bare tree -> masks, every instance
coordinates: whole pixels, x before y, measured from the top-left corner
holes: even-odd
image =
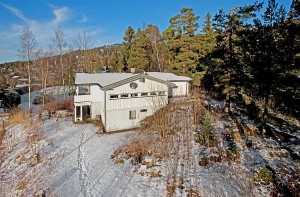
[[[29,27],[24,27],[23,31],[20,37],[20,43],[21,47],[20,51],[20,55],[24,61],[25,60],[27,63],[27,71],[28,79],[29,97],[29,103],[28,105],[30,113],[31,111],[31,66],[32,60],[36,59],[35,58],[37,46],[37,43],[35,37]]]
[[[87,52],[89,41],[89,37],[87,33],[85,32],[82,33],[78,33],[76,37],[73,41],[75,48],[76,49],[79,51],[80,55],[77,57],[79,66],[80,66],[80,71],[86,70],[83,68],[86,66],[87,60],[86,54]],[[76,69],[77,71],[79,70],[77,69]]]
[[[38,58],[37,65],[38,63],[37,70],[37,75],[41,80],[41,84],[43,99],[43,106],[44,108],[45,100],[46,90],[48,81],[49,71],[50,63],[49,63],[51,56],[51,51],[41,50],[42,49],[38,50]]]
[[[64,68],[63,56],[66,50],[67,44],[66,39],[65,41],[65,36],[64,32],[60,29],[59,29],[55,31],[53,41],[53,46],[54,52],[55,52],[58,57],[59,55],[59,60],[61,68],[61,75],[63,88],[64,96],[64,100],[65,98],[65,89]]]

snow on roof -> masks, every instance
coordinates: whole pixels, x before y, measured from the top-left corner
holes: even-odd
[[[76,73],[75,82],[75,84],[98,84],[103,87],[117,82],[131,77],[137,75],[136,73],[97,73],[93,74],[83,73]]]
[[[172,73],[162,72],[147,72],[146,74],[152,77],[163,80],[170,82],[175,81],[191,81],[192,79],[188,77],[184,76],[179,76]]]
[[[76,73],[75,82],[75,84],[98,84],[103,87],[129,78],[138,75],[142,74],[140,73],[96,73],[92,74],[84,73]],[[168,82],[177,81],[191,81],[192,79],[188,77],[182,76],[178,76],[172,73],[158,72],[148,72],[144,74],[154,78]]]

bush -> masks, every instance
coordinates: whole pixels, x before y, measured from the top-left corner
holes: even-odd
[[[37,104],[35,105],[39,104],[43,104],[43,95],[39,95],[41,96],[36,96],[33,101],[33,104]],[[54,100],[53,96],[51,95],[44,95],[44,102],[45,104],[50,102]]]
[[[23,121],[28,119],[30,117],[29,113],[23,111],[17,108],[13,108],[15,109],[12,109],[9,115],[9,118],[8,125],[12,125],[17,124],[23,122]]]
[[[201,128],[200,132],[196,134],[195,141],[199,143],[204,146],[215,146],[217,142],[216,138],[215,133],[214,127],[212,126],[211,119],[209,115],[206,115],[203,123],[201,127]]]
[[[134,164],[134,165],[142,163],[143,159],[147,156],[149,156],[151,147],[150,147],[152,143],[151,143],[149,139],[145,138],[141,139],[135,138],[137,139],[134,139],[128,144],[122,147],[116,151],[112,157],[113,159],[120,158],[117,156],[123,152],[130,158],[132,158],[132,164]]]
[[[256,184],[262,184],[267,185],[273,181],[273,179],[272,172],[267,168],[265,167],[263,168],[256,174],[254,179]]]
[[[67,99],[65,100],[57,100],[50,102],[45,105],[45,110],[55,111],[60,110],[66,110],[70,112],[73,112],[74,108],[73,100],[71,99]]]

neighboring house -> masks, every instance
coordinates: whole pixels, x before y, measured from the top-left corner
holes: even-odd
[[[190,78],[179,76],[169,73],[148,72],[150,73],[99,73],[95,74],[77,73],[75,78],[76,94],[74,97],[75,113],[75,121],[81,121],[88,118],[93,119],[101,119],[107,132],[110,131],[133,128],[139,126],[139,122],[147,116],[152,115],[155,111],[168,104],[168,97],[177,96],[184,96],[188,95]]]

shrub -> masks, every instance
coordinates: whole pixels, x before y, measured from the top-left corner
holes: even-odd
[[[128,157],[131,158],[132,158],[132,162],[133,164],[137,164],[142,163],[142,162],[146,156],[148,156],[151,151],[150,152],[151,147],[150,146],[151,144],[150,139],[142,138],[144,139],[134,139],[128,144],[123,147],[120,148],[120,150],[115,151],[114,156],[112,157],[117,158],[116,155],[118,155],[122,152],[125,152]]]
[[[33,100],[33,104],[37,104],[35,105],[39,104],[43,104],[43,97],[44,99],[44,103],[48,103],[54,100],[54,97],[51,95],[43,95],[45,96],[41,95],[40,96],[36,96]]]
[[[73,112],[74,108],[73,100],[71,99],[68,99],[64,100],[57,100],[50,102],[45,105],[45,109],[48,110],[52,111],[63,110],[68,110],[69,112]]]
[[[23,121],[28,119],[30,116],[30,114],[21,110],[17,108],[12,109],[9,115],[9,119],[7,125],[12,125],[17,124],[23,122]]]
[[[267,185],[273,181],[272,172],[267,168],[266,167],[262,168],[255,176],[254,179],[256,184],[262,184]]]
[[[212,146],[216,145],[217,142],[216,139],[214,127],[212,126],[211,119],[209,115],[206,115],[203,123],[201,127],[201,131],[200,132],[196,134],[195,141],[199,143],[204,146]]]

